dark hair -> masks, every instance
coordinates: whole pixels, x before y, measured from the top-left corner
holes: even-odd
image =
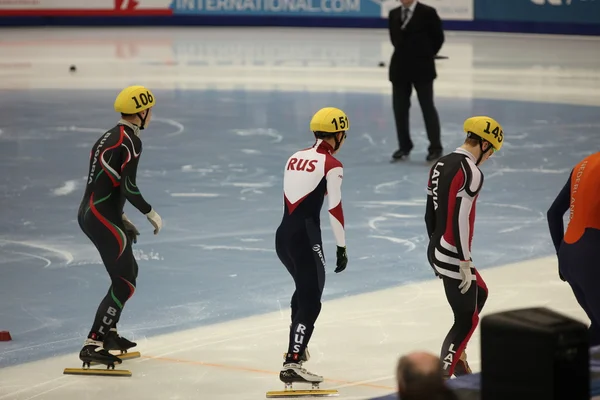
[[[326,132],[318,131],[314,131],[315,137],[321,139],[329,137],[332,137],[338,134],[338,133],[342,133],[345,131],[331,132]]]
[[[452,397],[446,397],[449,390],[445,385],[441,367],[433,371],[427,372],[420,371],[410,359],[406,357],[402,357],[399,362],[397,372],[397,376],[399,383],[399,395],[402,400],[440,400]]]

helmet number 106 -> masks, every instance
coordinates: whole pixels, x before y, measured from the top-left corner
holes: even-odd
[[[153,102],[153,97],[149,92],[147,93],[140,93],[139,95],[139,99],[135,96],[132,97],[132,99],[135,103],[137,109],[142,108],[142,105],[145,106]]]

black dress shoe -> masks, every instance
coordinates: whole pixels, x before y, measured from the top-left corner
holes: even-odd
[[[426,161],[430,162],[435,161],[442,157],[442,151],[440,150],[436,150],[438,151],[430,151],[426,158]]]
[[[395,151],[392,156],[392,161],[398,161],[407,159],[409,155],[410,151],[400,149],[396,151]]]

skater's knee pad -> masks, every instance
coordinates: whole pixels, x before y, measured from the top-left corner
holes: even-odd
[[[123,304],[134,294],[135,290],[135,280],[132,282],[121,276],[117,276],[112,278],[112,292],[115,297]]]

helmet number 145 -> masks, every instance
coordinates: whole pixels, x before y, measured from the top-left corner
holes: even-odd
[[[494,137],[498,139],[498,142],[502,142],[503,138],[503,134],[502,129],[501,131],[497,125],[490,133],[490,131],[491,125],[489,121],[486,121],[487,126],[486,127],[484,130],[484,132],[488,134],[492,134]]]

